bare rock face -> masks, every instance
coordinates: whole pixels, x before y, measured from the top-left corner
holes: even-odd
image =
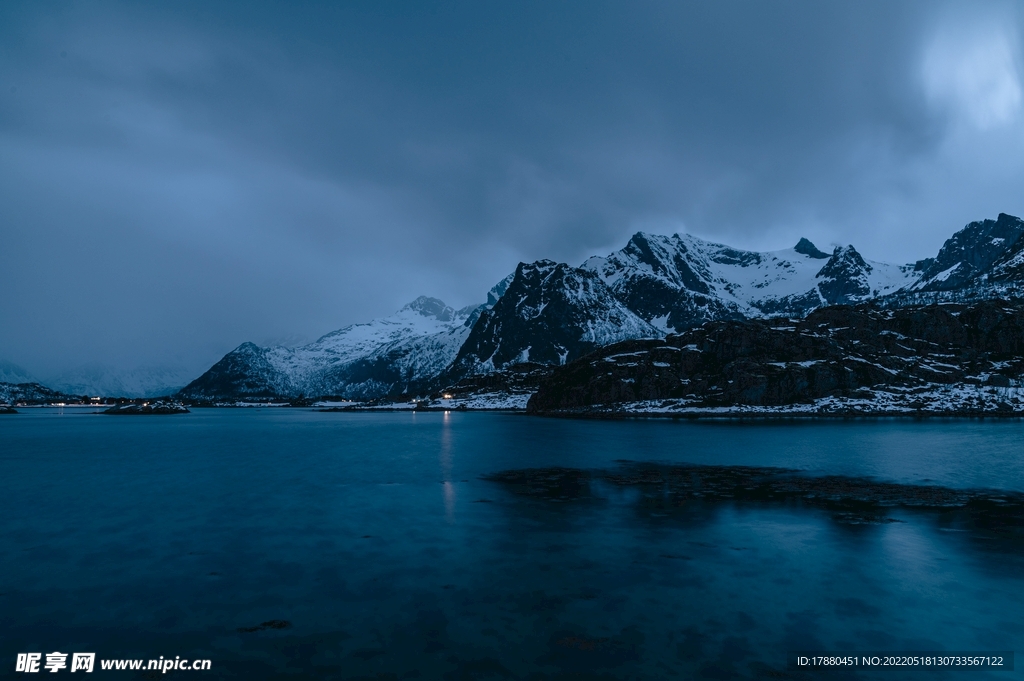
[[[604,345],[629,338],[658,337],[662,333],[640,318],[614,296],[602,280],[592,271],[546,260],[531,263],[521,263],[503,294],[491,309],[483,311],[455,359],[453,373],[462,375],[497,371],[518,363],[563,364]]]
[[[1008,386],[1024,377],[1024,304],[991,301],[970,305],[938,305],[882,311],[868,306],[838,306],[818,309],[799,321],[782,319],[711,322],[698,329],[661,339],[617,343],[555,370],[529,402],[528,411],[535,413],[565,412],[618,403],[682,398],[695,406],[712,407],[739,405],[777,406],[806,402],[829,396],[855,396],[861,391],[882,387],[908,388],[920,385],[970,383]]]

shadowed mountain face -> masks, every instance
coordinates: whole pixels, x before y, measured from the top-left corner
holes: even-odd
[[[869,278],[872,268],[852,246],[846,247],[837,247],[828,261],[815,276],[819,280],[818,289],[823,299],[830,305],[856,303],[872,296],[872,288]]]
[[[739,250],[686,235],[665,236],[636,233],[623,249],[604,257],[592,257],[578,267],[546,260],[523,264],[489,291],[486,304],[455,311],[437,299],[421,297],[390,317],[341,329],[301,348],[261,348],[246,342],[181,392],[186,399],[227,399],[332,395],[355,399],[425,393],[476,376],[504,371],[518,365],[558,367],[608,344],[631,339],[658,338],[713,322],[804,316],[822,307],[876,302],[880,307],[898,308],[942,301],[962,303],[996,298],[1019,297],[1024,290],[1024,221],[1001,213],[998,218],[969,224],[946,241],[936,257],[903,266],[866,260],[852,245],[836,247],[830,256],[803,238],[791,249],[763,253]]]
[[[560,365],[575,359],[592,350],[619,340],[661,336],[660,331],[641,319],[612,294],[597,275],[590,271],[547,260],[531,264],[520,264],[506,291],[491,309],[483,312],[456,358],[456,372],[481,373],[504,368],[511,364],[526,362]]]

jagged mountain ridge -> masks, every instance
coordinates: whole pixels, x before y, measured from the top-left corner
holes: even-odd
[[[591,257],[578,268],[551,261],[523,263],[489,292],[486,304],[454,311],[439,300],[421,297],[391,317],[335,331],[302,348],[261,348],[249,343],[238,347],[180,393],[190,399],[336,395],[358,400],[435,389],[464,377],[506,370],[520,363],[562,365],[606,344],[625,340],[662,337],[713,321],[776,317],[802,317],[816,309],[832,305],[872,302],[891,307],[945,300],[974,300],[1020,292],[1024,273],[1024,221],[1001,213],[997,219],[971,223],[945,242],[937,257],[901,266],[867,260],[851,245],[835,248],[830,256],[803,238],[791,249],[766,253],[740,250],[687,235],[662,236],[636,233],[622,250],[603,257]]]
[[[804,238],[792,249],[764,253],[740,250],[687,235],[660,236],[636,233],[624,249],[605,257],[592,257],[582,266],[599,274],[615,295],[642,318],[666,332],[685,330],[711,320],[748,318],[766,316],[801,316],[818,307],[828,305],[858,303],[893,292],[913,282],[913,267],[866,261],[852,246],[839,247],[829,257]]]
[[[882,307],[900,307],[938,302],[966,303],[995,298],[1017,298],[1024,295],[1024,219],[1000,213],[996,220],[984,220],[970,223],[945,242],[936,257],[922,260],[915,265],[919,275],[913,284],[879,300]]]

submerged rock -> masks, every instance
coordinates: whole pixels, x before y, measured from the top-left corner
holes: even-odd
[[[901,521],[887,515],[895,509],[911,509],[938,513],[954,524],[968,529],[999,534],[1003,538],[1018,542],[1024,540],[1024,494],[999,490],[957,489],[934,485],[899,484],[862,477],[806,475],[797,470],[771,467],[729,466],[624,462],[612,470],[588,470],[558,467],[504,471],[485,476],[485,480],[500,484],[516,495],[557,502],[579,501],[601,498],[603,487],[638,489],[637,505],[655,516],[684,510],[691,505],[733,502],[785,504],[798,503],[830,512],[834,521],[844,524],[881,524]]]

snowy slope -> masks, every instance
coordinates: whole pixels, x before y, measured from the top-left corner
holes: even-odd
[[[478,307],[474,306],[456,311],[434,298],[420,297],[393,315],[365,324],[356,324],[331,333],[306,346],[292,350],[278,349],[269,359],[275,368],[291,377],[294,390],[310,395],[335,394],[356,397],[364,397],[386,392],[396,384],[408,384],[429,378],[441,372],[455,357],[470,331],[466,324]]]
[[[392,315],[363,324],[355,324],[327,334],[310,344],[296,348],[261,348],[251,343],[242,344],[183,390],[180,395],[192,399],[287,396],[337,396],[352,399],[365,399],[407,389],[439,374],[453,361],[484,306],[470,306],[457,311],[437,299],[421,296]],[[500,296],[500,284],[488,294],[496,301]]]

